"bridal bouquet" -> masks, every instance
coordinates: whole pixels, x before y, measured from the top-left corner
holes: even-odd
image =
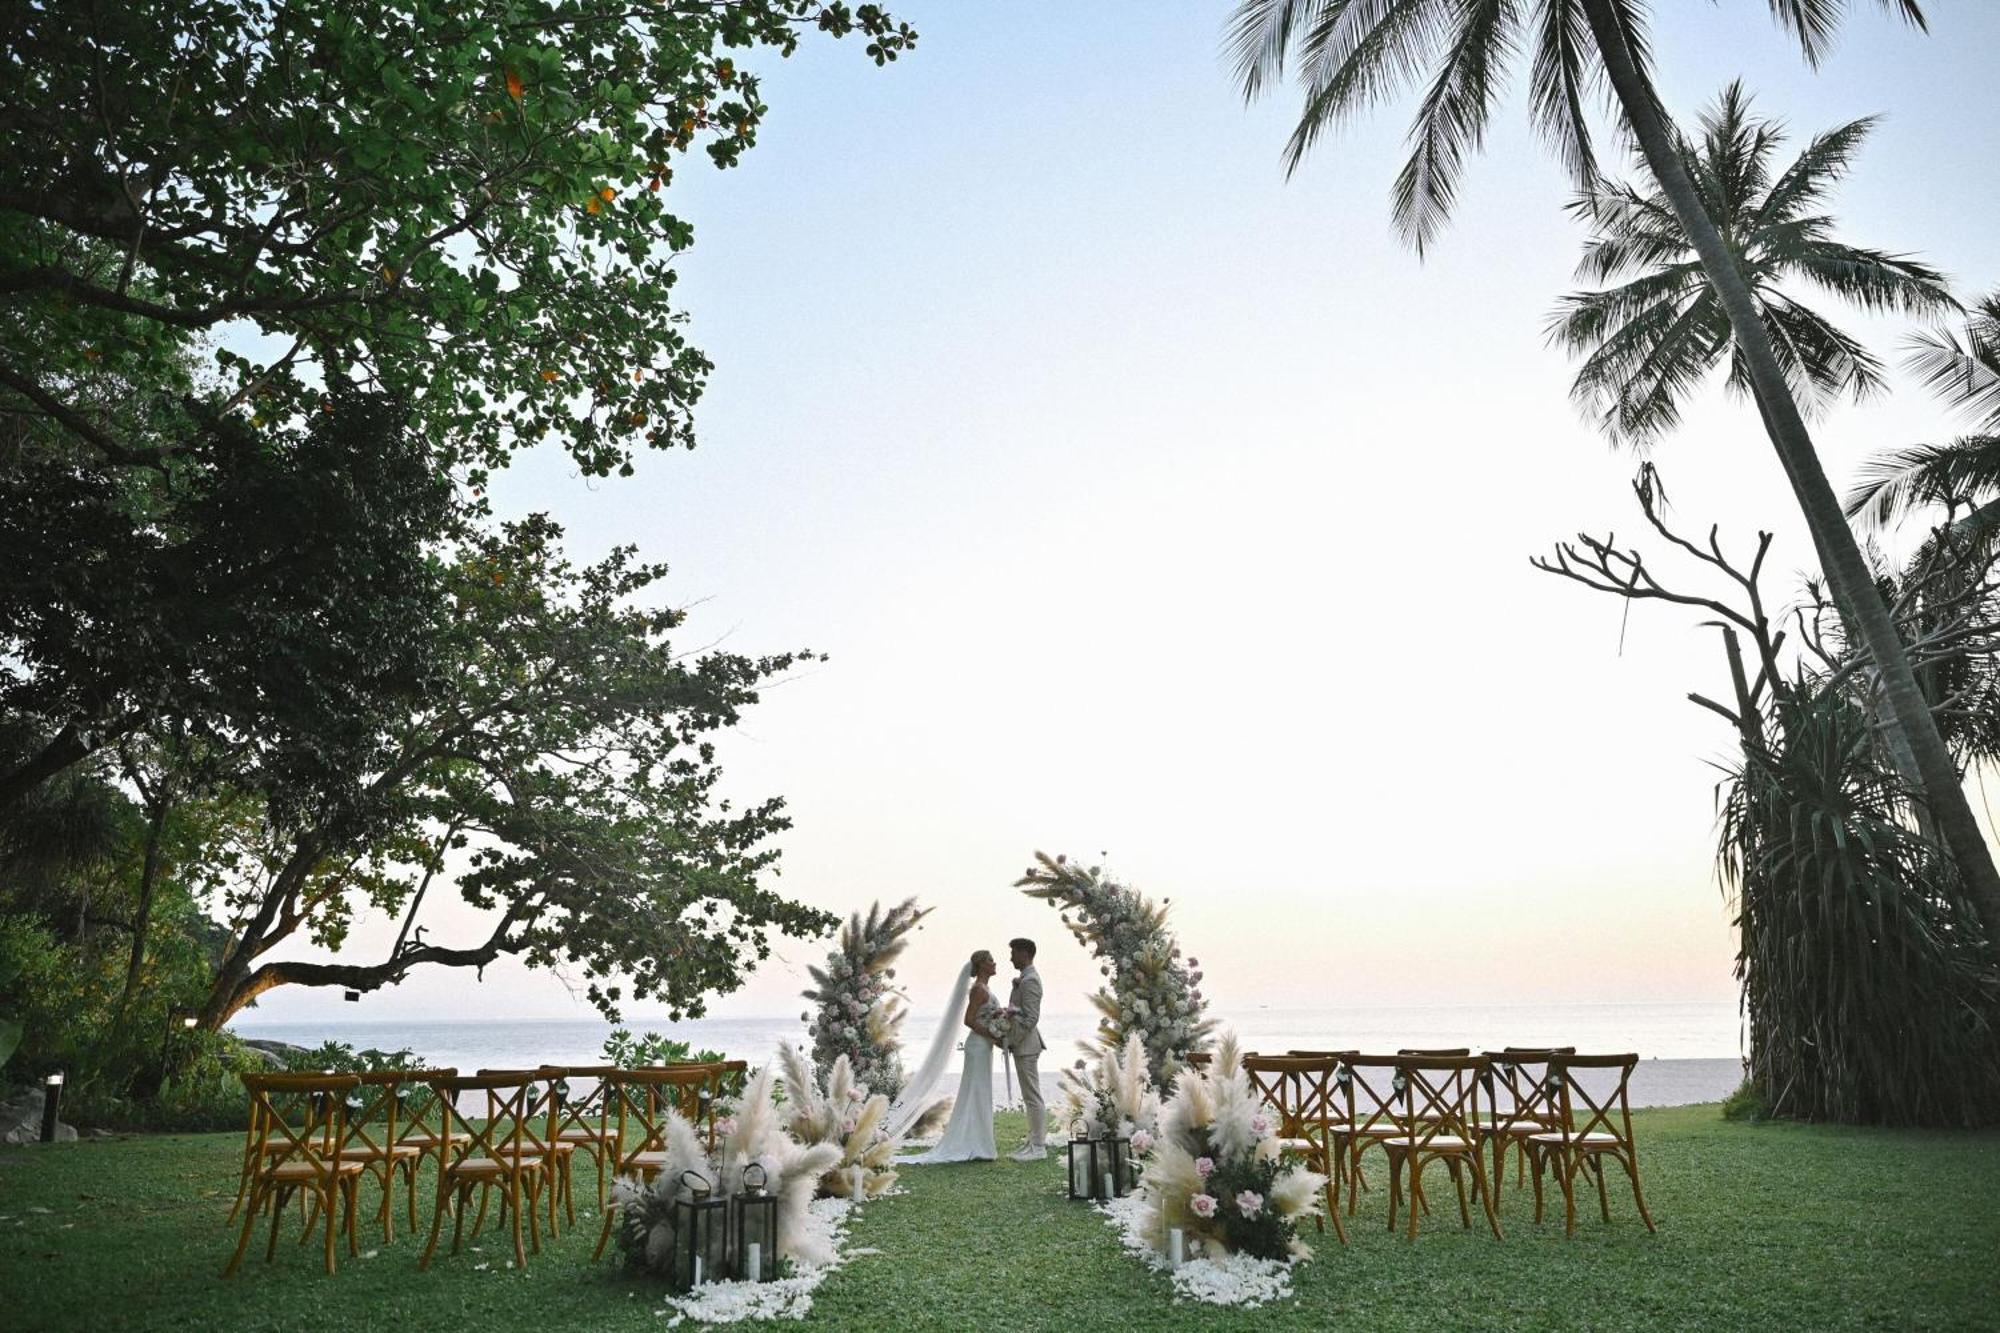
[[[1017,1016],[1014,1011],[993,1001],[989,1001],[978,1010],[976,1016],[981,1026],[991,1033],[996,1046],[1006,1050],[1012,1047],[1017,1027]]]
[[[1167,1250],[1169,1228],[1182,1229],[1192,1251],[1216,1256],[1241,1255],[1278,1263],[1312,1254],[1298,1233],[1298,1221],[1315,1213],[1327,1179],[1281,1157],[1275,1117],[1249,1084],[1234,1036],[1224,1036],[1209,1071],[1183,1071],[1160,1115],[1159,1130],[1143,1157],[1145,1168],[1136,1232],[1157,1253]]]

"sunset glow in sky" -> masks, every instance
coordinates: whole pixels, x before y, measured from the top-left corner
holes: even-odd
[[[647,457],[634,480],[586,482],[555,449],[529,455],[495,484],[502,512],[550,509],[586,558],[624,541],[673,566],[668,595],[694,607],[684,646],[831,654],[776,688],[722,747],[733,792],[789,800],[781,888],[839,913],[914,894],[937,909],[901,973],[924,1007],[971,949],[1037,935],[1053,1008],[1078,1009],[1097,972],[1047,909],[1009,887],[1036,848],[1099,861],[1171,906],[1217,1006],[1730,999],[1733,932],[1714,870],[1715,791],[1732,736],[1684,696],[1728,688],[1716,634],[1675,608],[1623,605],[1531,570],[1528,560],[1579,529],[1640,537],[1629,485],[1638,459],[1612,450],[1570,406],[1568,361],[1541,334],[1579,254],[1562,172],[1529,134],[1518,96],[1469,172],[1453,233],[1421,264],[1392,235],[1387,203],[1411,106],[1403,101],[1326,143],[1289,184],[1278,157],[1298,104],[1290,93],[1245,109],[1217,52],[1226,5],[908,3],[891,6],[923,33],[916,52],[879,71],[853,45],[810,41],[792,62],[765,61],[768,127],[740,170],[683,167],[675,196],[698,233],[679,288],[694,340],[717,362],[693,453]],[[1851,241],[1922,254],[1970,296],[2000,286],[1993,175],[2000,118],[1966,114],[2000,34],[2000,5],[1938,4],[1928,38],[1857,6],[1842,46],[1818,73],[1805,67],[1758,4],[1659,5],[1658,62],[1668,105],[1686,122],[1738,74],[1795,139],[1869,112],[1887,115],[1834,204]],[[1654,451],[1680,522],[1748,555],[1761,527],[1776,533],[1767,592],[1789,599],[1811,548],[1753,411],[1715,386],[1690,403],[1685,428]],[[332,993],[274,995],[257,1018],[583,1016],[589,1008],[551,975],[497,964],[476,993],[461,973],[432,973],[348,1007]],[[1815,429],[1837,489],[1871,450],[1954,434],[1958,424],[1898,370],[1892,395],[1830,412]],[[825,943],[791,944],[716,1014],[785,1014]],[[1893,366],[1908,326],[1839,312]],[[478,930],[464,910],[432,924],[434,942]],[[356,931],[362,956],[393,921]]]

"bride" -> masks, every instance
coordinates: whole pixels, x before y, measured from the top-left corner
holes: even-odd
[[[960,973],[928,1056],[891,1108],[886,1122],[892,1134],[905,1133],[932,1103],[930,1095],[959,1033],[964,1032],[964,1061],[958,1092],[948,1124],[938,1144],[919,1156],[898,1159],[899,1164],[928,1164],[993,1160],[997,1157],[993,1120],[992,1069],[993,1051],[1000,1038],[991,1025],[996,1012],[988,982],[998,972],[991,952],[979,949]]]

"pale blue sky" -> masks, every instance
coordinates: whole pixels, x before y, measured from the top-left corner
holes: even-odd
[[[650,457],[633,480],[588,483],[548,450],[520,463],[495,486],[504,509],[550,508],[585,555],[628,540],[673,565],[672,598],[699,603],[689,637],[752,653],[808,645],[833,658],[775,689],[724,749],[735,791],[789,797],[784,888],[838,912],[914,893],[938,909],[904,973],[924,1003],[973,948],[1039,935],[1054,1006],[1075,1008],[1096,974],[1048,911],[1008,887],[1034,848],[1096,856],[1172,905],[1219,1005],[1730,998],[1732,937],[1713,871],[1714,761],[1728,757],[1727,729],[1683,696],[1725,688],[1714,636],[1672,609],[1637,607],[1619,656],[1620,606],[1531,571],[1526,560],[1579,527],[1635,534],[1630,457],[1611,453],[1568,406],[1568,367],[1540,333],[1578,252],[1560,172],[1528,135],[1517,98],[1468,175],[1456,228],[1422,265],[1392,237],[1386,202],[1410,108],[1400,103],[1328,143],[1289,184],[1278,161],[1295,100],[1242,107],[1218,52],[1224,4],[906,4],[920,48],[880,71],[853,47],[810,41],[792,62],[761,61],[771,119],[742,169],[682,171],[675,199],[698,229],[680,289],[695,339],[717,362],[695,453]],[[1662,3],[1657,48],[1668,104],[1686,120],[1739,73],[1799,136],[1874,111],[1888,115],[1837,203],[1851,239],[1921,253],[1973,293],[2000,285],[1992,164],[2000,159],[1993,70],[2000,5],[1938,2],[1927,39],[1859,7],[1840,51],[1815,75],[1788,49],[1758,2]],[[1772,591],[1788,595],[1810,554],[1774,461],[1746,409],[1713,391],[1695,401],[1684,430],[1656,453],[1681,515],[1748,548],[1759,526],[1777,530]],[[585,1013],[554,978],[496,965],[475,1002],[460,976],[417,978],[356,1008],[324,995],[273,996],[260,1017]],[[1822,453],[1838,487],[1870,448],[1945,435],[1950,425],[1920,392],[1905,391],[1821,422]],[[719,1014],[786,1013],[817,945],[792,947]],[[1904,325],[1850,320],[1892,357]]]

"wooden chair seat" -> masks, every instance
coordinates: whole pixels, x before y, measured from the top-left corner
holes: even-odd
[[[268,1178],[275,1180],[313,1180],[328,1175],[341,1175],[359,1174],[365,1168],[362,1162],[343,1160],[336,1164],[323,1161],[316,1164],[311,1162],[282,1162],[268,1169],[265,1173]]]
[[[432,1132],[404,1134],[397,1140],[398,1146],[408,1145],[423,1148],[434,1147],[440,1140],[440,1136]],[[454,1132],[445,1136],[446,1141],[455,1144],[469,1142],[472,1136],[468,1133]]]
[[[486,1156],[482,1157],[469,1157],[450,1165],[449,1172],[455,1175],[471,1175],[475,1176],[505,1174],[518,1168],[496,1157]],[[520,1169],[533,1170],[541,1161],[538,1156],[523,1152],[515,1159]]]
[[[1330,1121],[1328,1128],[1334,1135],[1343,1136],[1361,1135],[1366,1137],[1391,1138],[1403,1135],[1406,1131],[1402,1126],[1385,1120],[1379,1120],[1360,1124],[1349,1121]]]
[[[615,1131],[609,1129],[599,1130],[587,1128],[570,1128],[562,1131],[558,1138],[559,1142],[567,1144],[609,1143],[616,1141],[617,1135]]]
[[[1604,1132],[1590,1132],[1590,1133],[1568,1135],[1567,1142],[1572,1145],[1590,1146],[1595,1145],[1617,1145],[1622,1141],[1617,1134]],[[1529,1134],[1528,1138],[1535,1143],[1563,1145],[1566,1137],[1559,1131],[1545,1131]]]
[[[419,1157],[424,1151],[424,1145],[403,1140],[391,1145],[353,1144],[344,1150],[343,1157],[350,1157],[367,1162],[376,1162],[384,1159],[397,1160]]]
[[[1455,1135],[1437,1134],[1427,1139],[1418,1140],[1417,1150],[1427,1152],[1470,1152],[1474,1145],[1469,1139]],[[1385,1141],[1384,1147],[1392,1152],[1408,1150],[1409,1144],[1401,1139]]]
[[[1288,1137],[1277,1140],[1281,1152],[1287,1152],[1317,1154],[1322,1151],[1322,1145],[1309,1138],[1301,1137]]]
[[[665,1168],[668,1154],[663,1151],[646,1150],[632,1154],[624,1159],[624,1166],[639,1171],[657,1171]]]

